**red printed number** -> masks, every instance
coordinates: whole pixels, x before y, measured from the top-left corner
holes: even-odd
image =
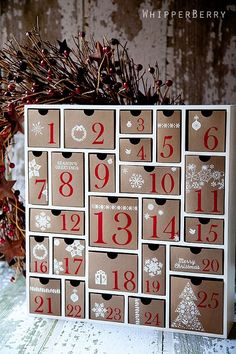
[[[55,144],[56,142],[54,140],[54,123],[50,123],[49,125],[48,123],[49,129],[49,144]]]
[[[124,231],[126,234],[126,238],[123,242],[119,241],[118,240],[118,236],[116,233],[112,235],[112,240],[115,244],[120,245],[125,245],[129,244],[132,240],[132,234],[130,230],[129,229],[132,223],[132,220],[130,215],[124,212],[119,212],[114,215],[114,220],[116,223],[120,223],[123,225],[117,227],[117,231]],[[107,244],[106,243],[103,238],[103,228],[104,224],[103,219],[103,212],[99,212],[94,214],[98,217],[98,227],[97,225],[98,236],[97,240],[93,243],[103,244]],[[120,239],[122,236],[121,234]]]
[[[211,211],[213,213],[219,213],[220,211],[218,209],[218,190],[215,190],[210,192],[213,194],[213,207]],[[197,212],[204,212],[203,208],[202,207],[202,190],[200,189],[198,190],[196,190],[195,193],[197,193],[197,209],[194,210]]]
[[[218,233],[214,230],[213,229],[218,227],[218,225],[216,224],[211,224],[208,234],[209,235],[204,236],[204,240],[206,240],[208,242],[212,243],[216,242],[216,241],[218,237]],[[202,238],[202,226],[201,224],[197,224],[198,235],[197,241],[200,242],[204,242]]]
[[[137,155],[138,158],[139,156],[140,160],[145,160],[146,158],[145,149],[144,151],[144,146],[142,146],[139,151]]]
[[[146,286],[146,290],[144,290],[148,293],[152,292],[153,293],[158,293],[160,290],[160,283],[156,280],[152,281],[146,280],[145,282]]]
[[[100,144],[100,145],[104,143],[104,139],[101,139],[101,138],[103,134],[105,129],[104,130],[104,126],[103,124],[99,122],[95,122],[92,126],[92,131],[97,134],[97,136],[93,142],[91,143],[94,144]]]
[[[200,302],[197,306],[201,308],[205,308],[207,307],[213,309],[217,308],[219,304],[219,293],[212,293],[210,299],[210,301],[208,295],[205,291],[199,291],[198,293],[198,297],[200,301]]]
[[[176,218],[177,217],[173,216],[170,221],[167,225],[163,231],[164,234],[170,234],[169,239],[175,239],[175,236],[178,235],[178,231],[176,229]],[[158,231],[158,217],[157,215],[150,216],[151,220],[152,218],[152,235],[149,237],[153,238],[157,238],[161,236],[158,235],[157,229]]]
[[[144,119],[143,118],[140,118],[137,120],[138,124],[137,129],[140,133],[141,132],[144,130]]]
[[[212,259],[211,261],[208,259],[203,259],[202,262],[204,266],[203,271],[208,272],[218,272],[219,268],[219,263],[217,259]]]
[[[68,304],[66,308],[68,312],[67,315],[69,317],[75,317],[80,318],[81,316],[81,306],[79,305],[75,305],[75,306],[71,304]]]
[[[173,191],[175,184],[173,176],[169,173],[165,173],[167,174],[164,174],[161,180],[161,184],[162,192],[165,194],[169,194]],[[156,183],[156,173],[154,173],[150,174],[151,177],[152,189],[150,192],[150,193],[163,194],[163,193],[159,193],[157,190]],[[168,183],[169,181],[169,185],[168,187]]]
[[[174,137],[172,136],[165,136],[163,141],[163,145],[162,146],[164,151],[161,152],[160,155],[162,158],[170,158],[173,154],[174,150],[173,146],[170,143],[166,142],[170,140]]]
[[[62,184],[60,185],[59,189],[59,193],[64,197],[70,197],[73,193],[73,188],[71,184],[73,178],[71,173],[69,172],[64,172],[60,174],[60,180]]]
[[[72,263],[75,264],[77,263],[78,265],[74,273],[72,274],[78,274],[78,273],[83,261],[83,259],[79,258],[73,258]],[[69,258],[65,257],[67,258],[64,258],[65,262],[65,274],[71,274],[70,270],[69,269],[70,263]]]
[[[39,306],[35,309],[35,313],[42,313],[46,312],[48,314],[52,314],[52,299],[50,298],[45,298],[46,305],[44,304],[44,302],[44,298],[41,296],[37,296],[34,298],[34,302]],[[45,309],[44,306],[44,305],[46,306],[47,307]]]
[[[39,184],[37,183],[41,184],[41,188],[38,194],[37,198],[40,200],[42,197],[44,191],[46,187],[46,179],[36,179],[35,181],[35,185]]]
[[[143,323],[146,325],[149,325],[160,326],[159,318],[159,314],[158,313],[154,314],[150,312],[145,312],[144,316],[146,319],[147,320]]]
[[[107,307],[107,315],[106,319],[109,320],[113,320],[117,321],[121,320],[121,310],[119,308],[115,308]]]
[[[216,136],[212,134],[209,133],[212,131],[218,132],[218,128],[216,127],[210,127],[206,132],[204,135],[204,145],[208,150],[212,150],[211,151],[216,149],[218,145],[218,140]]]
[[[134,280],[135,276],[133,272],[131,271],[127,271],[123,273],[123,278],[122,280],[124,289],[125,289],[128,291],[133,291],[136,287],[135,281]],[[119,272],[117,271],[112,271],[112,272],[114,276],[114,285],[113,290],[120,290],[119,277]]]
[[[37,272],[43,273],[47,273],[48,270],[47,261],[40,262],[36,261],[34,261],[34,272],[39,273]]]
[[[97,189],[101,189],[105,187],[109,181],[109,169],[107,165],[103,163],[99,163],[101,164],[96,165],[95,170],[95,176],[98,180],[104,182],[101,185],[97,184],[95,184],[95,188]]]
[[[80,229],[79,225],[80,223],[80,215],[76,214],[72,214],[70,217],[70,221],[74,224],[73,225],[72,227],[68,229],[67,222],[66,214],[61,214],[62,222],[62,226],[61,230],[64,231],[69,231],[78,232]]]

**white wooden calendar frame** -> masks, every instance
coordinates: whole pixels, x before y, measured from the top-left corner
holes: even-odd
[[[29,276],[61,279],[61,310],[62,316],[42,316],[69,320],[65,315],[65,279],[72,280],[77,278],[73,276],[57,275],[52,273],[52,256],[49,265],[49,274],[31,273],[29,267],[29,236],[35,236],[39,233],[30,231],[29,226],[29,212],[30,208],[77,210],[85,211],[85,235],[78,238],[86,240],[86,258],[85,277],[79,278],[87,283],[85,294],[85,318],[79,321],[90,321],[107,323],[107,321],[97,321],[89,319],[89,291],[100,293],[110,293],[110,291],[97,289],[88,289],[88,254],[89,250],[100,251],[112,251],[122,253],[138,253],[138,269],[141,270],[141,261],[142,243],[150,243],[154,242],[141,239],[141,228],[142,198],[148,197],[155,198],[154,194],[147,194],[119,193],[119,165],[142,165],[142,162],[125,162],[119,160],[119,138],[153,138],[152,162],[145,162],[145,165],[156,166],[181,166],[181,194],[177,196],[170,195],[167,199],[177,199],[181,200],[180,219],[180,241],[176,242],[157,241],[166,246],[166,295],[158,296],[141,293],[141,273],[139,276],[137,293],[133,293],[114,291],[114,295],[123,295],[125,299],[124,316],[124,323],[110,322],[110,324],[136,326],[128,323],[128,296],[142,297],[165,300],[165,327],[149,327],[167,331],[226,338],[232,326],[234,314],[235,258],[236,210],[235,204],[236,192],[236,159],[235,155],[236,135],[236,106],[222,105],[212,105],[148,106],[108,106],[100,105],[96,106],[80,105],[26,105],[25,110],[25,170],[26,176],[25,180],[26,186],[26,250],[27,258],[26,267],[27,273],[26,278],[27,300],[29,312]],[[189,155],[209,155],[209,152],[185,151],[186,133],[186,110],[204,110],[226,110],[225,152],[210,152],[211,156],[225,156],[225,215],[219,215],[203,214],[207,218],[214,218],[218,217],[224,219],[224,245],[217,245],[201,244],[201,246],[224,250],[223,275],[206,274],[200,273],[202,278],[220,279],[224,281],[223,326],[223,333],[219,334],[170,328],[170,300],[168,295],[170,291],[170,275],[195,276],[200,276],[195,273],[170,271],[170,245],[196,247],[195,243],[184,242],[183,228],[184,224],[184,217],[203,217],[202,214],[185,213],[184,209],[185,171],[185,157]],[[52,205],[51,187],[49,190],[49,202],[47,206],[39,205],[32,205],[28,203],[28,151],[48,151],[48,186],[52,183],[50,170],[51,166],[51,152],[84,152],[85,167],[88,163],[88,153],[112,153],[116,155],[117,162],[116,167],[116,197],[137,197],[139,209],[138,226],[138,251],[110,248],[92,247],[88,245],[89,212],[88,205],[88,196],[113,196],[115,193],[88,192],[88,168],[85,168],[85,208],[59,207]],[[64,133],[63,128],[60,129],[61,148],[28,147],[28,109],[60,109],[60,126],[64,127],[64,109],[74,109],[115,110],[116,129],[115,138],[116,146],[115,150],[107,149],[84,149],[64,148]],[[177,110],[181,111],[182,122],[181,137],[181,163],[156,163],[156,111]],[[153,132],[149,134],[121,134],[119,127],[119,110],[134,110],[151,110],[153,118]],[[55,234],[44,232],[39,235],[49,237],[49,246],[52,253],[52,236],[64,237],[64,234]],[[159,197],[167,198],[166,194]],[[29,314],[35,316],[41,316],[36,314]]]

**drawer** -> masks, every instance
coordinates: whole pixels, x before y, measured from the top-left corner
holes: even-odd
[[[115,182],[116,156],[113,154],[109,154],[100,153],[96,154],[89,154],[89,191],[96,192],[115,192],[116,188]]]
[[[28,200],[30,204],[43,205],[48,205],[48,156],[47,152],[35,151],[29,151],[28,156],[28,184]]]
[[[152,111],[150,110],[139,110],[136,109],[132,110],[121,110],[120,113],[120,133],[125,134],[147,134],[152,133]]]
[[[65,148],[90,149],[115,149],[115,110],[74,110],[65,109]]]
[[[85,276],[85,241],[77,239],[69,238],[53,238],[53,273],[57,275],[67,275],[81,277]]]
[[[138,166],[124,165],[120,167],[120,192],[125,193],[139,193],[162,195],[180,195],[180,167],[166,167],[142,166]]]
[[[120,140],[120,160],[122,161],[145,162],[151,162],[152,160],[152,139],[146,138],[131,138],[129,139],[123,138],[121,139]]]
[[[166,248],[164,245],[152,244],[143,244],[142,247],[142,292],[147,294],[160,295],[165,295],[166,289],[165,279],[166,277]]]
[[[89,236],[90,246],[114,248],[127,249],[137,249],[138,245],[138,198],[98,197],[92,197],[90,199],[90,231]]]
[[[89,311],[90,315],[90,319],[97,320],[107,321],[111,322],[119,322],[123,323],[124,321],[124,296],[114,295],[110,294],[106,294],[90,293],[90,307]]]
[[[143,298],[133,297],[129,297],[129,315],[128,322],[131,324],[158,327],[165,327],[165,301],[163,300],[154,299],[142,297]]]
[[[28,109],[28,147],[37,147],[58,148],[60,145],[60,109]]]
[[[187,217],[185,220],[185,242],[197,243],[212,244],[217,244],[221,245],[224,241],[224,220],[215,218],[206,218],[202,217],[198,218],[191,217]]]
[[[175,163],[181,161],[181,111],[164,110],[162,111],[157,111],[157,162],[164,163]]]
[[[60,210],[52,209],[54,210],[44,209],[36,209],[30,208],[30,231],[38,232],[56,233],[60,233],[74,235],[84,235],[84,212],[64,210]]]
[[[225,179],[224,175],[225,165],[225,158],[221,156],[187,156],[186,159],[185,184],[186,188],[185,197],[185,211],[193,213],[220,214],[224,214],[224,193]]]
[[[94,289],[108,290],[112,291],[133,292],[137,292],[138,263],[138,256],[134,254],[126,254],[111,252],[101,252],[89,251],[89,288]]]
[[[85,305],[85,284],[83,281],[75,280],[65,280],[65,315],[66,317],[82,319],[85,317],[85,313],[84,309]]]
[[[142,217],[143,225],[142,235],[144,240],[160,241],[179,241],[179,236],[180,218],[179,220],[180,212],[180,200],[171,200],[158,198],[154,199],[144,198],[143,201],[143,213]]]
[[[210,152],[221,152],[225,151],[226,112],[227,111],[221,110],[216,111],[206,110],[199,111],[187,111],[187,120],[188,132],[187,147],[189,151]]]
[[[58,152],[53,152],[52,155],[52,201],[53,205],[61,206],[84,207],[84,153]]]
[[[46,278],[42,278],[30,277],[29,280],[29,299],[30,313],[42,315],[55,316],[61,316],[61,280],[57,279]]]
[[[206,332],[218,334],[223,334],[223,292],[224,286],[223,281],[214,279],[191,277],[192,278],[184,277],[179,277],[171,276],[171,306],[170,311],[171,315],[170,320],[170,326],[171,328],[202,332]]]
[[[219,274],[219,275],[223,274],[223,254],[224,256],[223,250],[197,247],[189,247],[171,246],[170,251],[171,266],[171,270],[175,271],[184,272],[193,272],[209,274]]]
[[[30,254],[30,272],[41,273],[43,273],[48,274],[49,270],[49,241],[48,237],[38,236],[32,236],[29,238]]]

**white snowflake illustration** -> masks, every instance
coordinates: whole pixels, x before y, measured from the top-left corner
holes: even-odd
[[[127,126],[128,128],[132,127],[132,122],[131,121],[127,121],[126,127]]]
[[[150,217],[151,216],[147,213],[146,214],[145,212],[144,217],[147,221]]]
[[[113,159],[111,158],[110,157],[107,161],[107,162],[110,166],[113,162]]]
[[[128,170],[125,166],[123,169],[122,167],[122,172],[123,174],[127,174],[128,172]]]
[[[163,210],[158,210],[158,215],[162,216],[164,214]]]
[[[40,176],[39,171],[41,167],[41,165],[37,164],[35,159],[34,159],[30,161],[29,162],[29,179],[30,179],[35,176],[35,177],[39,177]]]
[[[133,173],[129,179],[129,181],[131,188],[138,188],[138,189],[142,188],[143,183],[144,185],[144,180],[141,174],[137,174]]]
[[[62,268],[63,262],[59,261],[58,260],[54,258],[54,273],[58,275],[59,275],[59,273],[64,271],[64,270],[63,266]]]
[[[131,153],[131,149],[127,149],[126,147],[125,152],[125,154],[128,155],[132,154]]]
[[[201,170],[197,171],[197,166],[192,163],[187,165],[186,180],[186,189],[188,193],[192,190],[202,188],[205,184],[209,183],[212,187],[219,189],[223,189],[224,187],[224,171],[214,170],[214,165],[203,165],[201,166]]]
[[[48,215],[43,211],[41,212],[35,216],[35,226],[41,230],[41,231],[45,231],[45,230],[50,228],[51,226],[51,219],[49,215]]]
[[[144,269],[144,271],[148,273],[149,275],[149,276],[153,277],[162,273],[162,269],[163,265],[155,256],[154,258],[148,259],[145,260]]]
[[[75,240],[72,244],[67,246],[66,248],[66,252],[67,251],[71,253],[71,257],[80,256],[82,256],[82,253],[85,247],[81,244],[79,240]]]
[[[44,126],[42,126],[40,121],[38,121],[38,122],[34,124],[34,123],[32,124],[33,128],[32,126],[31,130],[34,134],[35,136],[39,135],[43,135],[42,130],[43,132]]]
[[[150,203],[149,205],[148,203],[148,208],[151,212],[154,208],[154,205]]]
[[[98,317],[100,317],[104,318],[107,311],[107,309],[105,307],[104,303],[100,303],[100,304],[96,302],[95,301],[94,308],[93,306],[92,310],[95,314],[96,319]]]

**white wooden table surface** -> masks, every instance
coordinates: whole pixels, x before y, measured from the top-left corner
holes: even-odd
[[[158,330],[134,328],[112,325],[65,321],[61,321],[42,318],[28,317],[26,311],[25,286],[25,280],[22,276],[14,284],[9,281],[13,273],[3,265],[5,264],[0,262],[0,354],[80,354],[195,354],[236,354],[236,339],[223,340],[215,338],[210,338],[201,336],[167,333]]]

